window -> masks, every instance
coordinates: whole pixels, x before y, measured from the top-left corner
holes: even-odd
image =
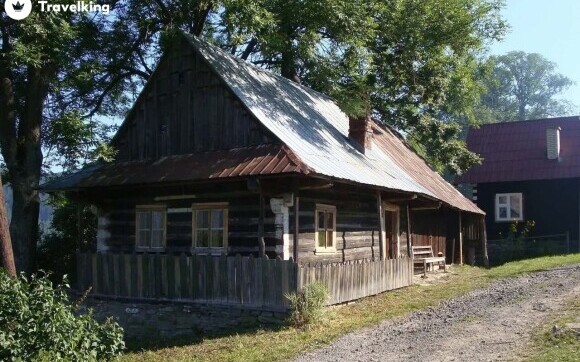
[[[166,229],[166,210],[165,206],[156,206],[137,206],[136,211],[136,248],[139,250],[161,250],[165,247]]]
[[[496,194],[495,205],[495,211],[496,221],[523,221],[522,193],[506,193],[504,194]]]
[[[336,206],[316,204],[315,213],[315,226],[316,234],[315,232],[316,252],[336,252]]]
[[[198,248],[223,248],[227,247],[227,229],[228,215],[227,204],[192,204],[193,247]]]

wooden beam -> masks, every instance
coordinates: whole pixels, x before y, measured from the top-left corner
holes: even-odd
[[[418,195],[415,194],[405,197],[387,198],[383,200],[385,201],[393,203],[398,202],[404,202],[414,200],[418,198]]]
[[[459,241],[459,255],[460,259],[459,264],[462,265],[463,265],[463,242],[462,223],[462,219],[461,212],[462,211],[458,210],[458,215],[459,235],[458,234]]]
[[[264,209],[265,207],[264,202],[264,198],[263,194],[261,190],[261,186],[258,186],[259,190],[259,214],[258,233],[258,237],[259,257],[266,257],[265,251],[264,228]]]
[[[379,246],[380,254],[379,256],[381,260],[386,260],[385,253],[386,246],[384,245],[385,241],[385,231],[384,214],[382,202],[381,192],[377,190],[377,207],[379,226]]]
[[[484,265],[485,267],[489,267],[489,260],[487,246],[487,236],[486,231],[485,216],[482,215],[480,219],[481,231],[482,238],[483,258]]]
[[[300,199],[298,195],[298,191],[296,187],[295,189],[294,196],[294,224],[295,222],[294,228],[293,245],[294,259],[295,263],[298,263],[299,257],[298,245],[299,243],[299,225],[300,227],[299,218],[299,203]]]
[[[407,222],[407,242],[408,256],[413,259],[412,246],[412,240],[411,227],[410,208],[409,204],[408,202],[406,206]]]

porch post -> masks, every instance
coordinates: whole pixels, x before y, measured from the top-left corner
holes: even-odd
[[[485,267],[489,267],[489,260],[487,246],[487,236],[486,231],[485,216],[482,215],[480,219],[481,230],[482,242],[484,265]]]
[[[407,242],[408,256],[413,259],[412,244],[411,223],[410,214],[410,207],[408,202],[406,206],[407,224]]]
[[[261,184],[259,187],[259,213],[258,236],[258,240],[259,256],[263,258],[266,256],[265,250],[264,229],[264,197],[262,191]]]
[[[383,208],[382,201],[381,191],[377,190],[377,208],[378,212],[379,230],[379,242],[380,260],[386,259],[385,254],[385,249],[386,251],[384,232],[385,234],[384,216],[384,212]]]
[[[293,244],[294,262],[298,264],[298,258],[299,254],[298,250],[299,238],[299,203],[300,199],[298,195],[298,188],[296,187],[294,191],[294,223],[295,223],[294,227]]]
[[[463,265],[463,240],[462,225],[462,221],[461,212],[459,209],[458,214],[459,236],[458,234],[459,242],[459,252],[460,260],[459,264],[462,265]]]

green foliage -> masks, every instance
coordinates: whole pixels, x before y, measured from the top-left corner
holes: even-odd
[[[297,328],[304,328],[320,322],[324,312],[324,308],[328,300],[328,291],[326,285],[320,282],[316,282],[311,284],[306,285],[303,290],[297,293],[293,292],[286,295],[286,297],[290,304],[290,315],[289,320],[292,325]]]
[[[504,55],[489,57],[481,66],[480,74],[481,82],[485,89],[485,93],[481,96],[481,106],[479,110],[479,114],[483,122],[514,121],[568,115],[576,109],[570,102],[556,97],[575,83],[556,71],[556,64],[548,60],[540,54],[514,51]]]
[[[66,291],[67,285],[53,287],[52,282],[45,276],[31,276],[29,280],[23,276],[16,278],[10,278],[0,269],[0,339],[0,361],[29,361],[34,360],[57,361],[87,361],[110,360],[121,354],[124,348],[123,331],[117,324],[109,320],[102,324],[97,323],[91,314],[77,315],[76,307],[70,304]]]
[[[75,202],[61,195],[54,195],[50,200],[51,206],[55,208],[49,231],[43,236],[38,246],[37,255],[38,268],[44,270],[51,272],[50,277],[53,282],[57,282],[67,275],[73,276],[73,284],[76,273],[76,251],[94,251],[96,247],[97,219],[95,213],[91,210],[89,206]]]
[[[224,2],[223,27],[212,33],[223,47],[266,68],[278,71],[284,76],[304,83],[333,97],[347,114],[355,116],[371,113],[380,121],[394,127],[407,135],[410,142],[440,172],[459,173],[478,161],[477,157],[468,151],[460,138],[462,125],[475,123],[477,117],[476,106],[483,88],[476,78],[478,69],[477,57],[487,43],[500,38],[505,33],[506,25],[499,13],[504,1],[490,0],[418,1],[390,0],[337,2],[333,1],[246,1],[240,2]]]

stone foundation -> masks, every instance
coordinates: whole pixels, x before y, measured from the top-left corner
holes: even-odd
[[[124,328],[126,338],[172,339],[171,338],[192,336],[201,334],[227,332],[228,330],[261,326],[275,326],[284,324],[287,317],[287,312],[272,311],[234,306],[170,303],[134,303],[88,298],[80,310],[86,312],[88,308],[92,309],[96,319],[101,320],[111,317]]]

